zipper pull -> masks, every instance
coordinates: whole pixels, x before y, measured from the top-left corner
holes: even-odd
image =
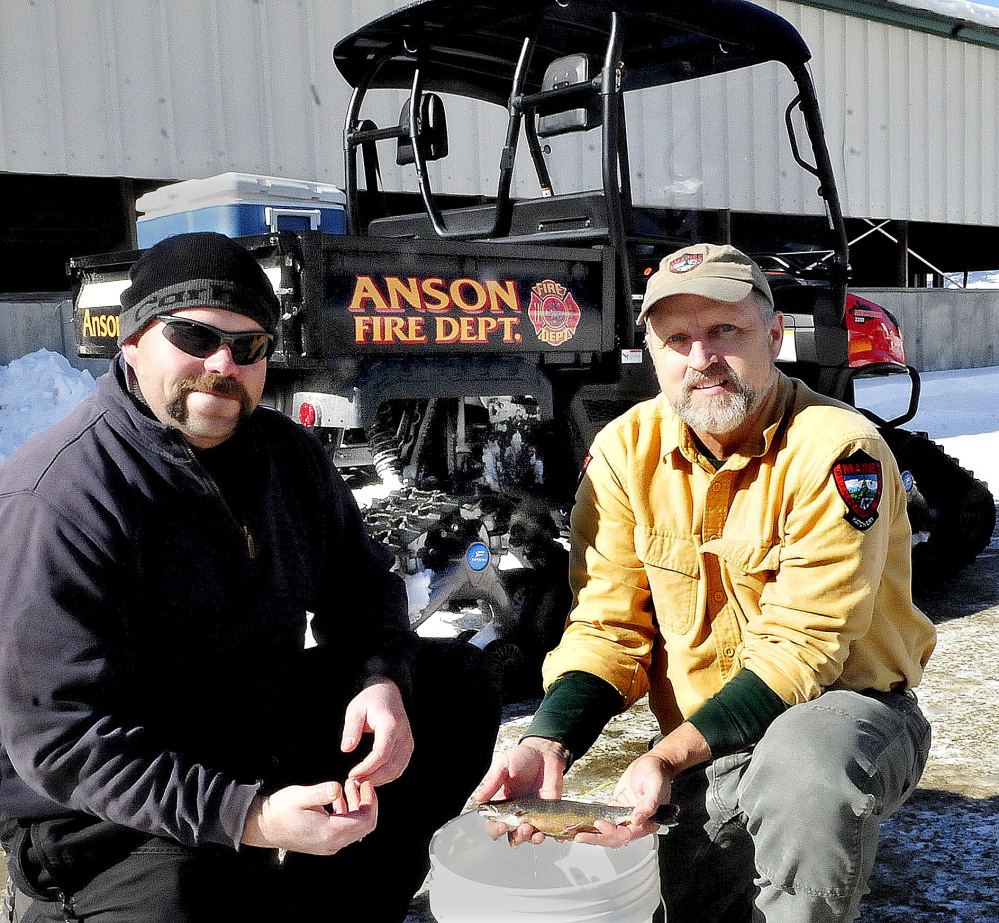
[[[244,524],[243,529],[245,536],[247,547],[247,552],[250,559],[255,559],[257,552],[255,542],[252,534],[248,526]]]

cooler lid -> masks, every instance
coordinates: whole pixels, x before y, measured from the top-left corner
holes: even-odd
[[[183,210],[213,205],[246,202],[265,202],[271,204],[290,204],[344,206],[345,193],[335,185],[288,178],[230,172],[209,177],[187,180],[166,185],[143,195],[136,202],[136,209],[144,214]]]

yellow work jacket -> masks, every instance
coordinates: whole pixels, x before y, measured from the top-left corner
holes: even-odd
[[[601,677],[618,689],[627,707],[646,693],[665,734],[746,666],[789,704],[804,703],[830,688],[886,690],[916,686],[935,641],[933,624],[913,605],[910,586],[911,537],[904,486],[892,454],[869,421],[854,409],[814,392],[780,373],[764,407],[762,432],[718,470],[701,454],[689,431],[661,396],[637,405],[602,430],[595,440],[573,511],[570,577],[576,600],[562,642],[545,660],[545,686],[567,671],[582,670]],[[867,479],[881,494],[865,504],[843,490],[843,475],[858,458],[881,476]]]

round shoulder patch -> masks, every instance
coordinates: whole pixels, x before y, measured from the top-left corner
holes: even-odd
[[[844,519],[858,530],[865,531],[872,526],[879,516],[878,510],[883,488],[883,478],[881,462],[862,451],[858,451],[833,465],[832,473],[837,490],[847,508]]]

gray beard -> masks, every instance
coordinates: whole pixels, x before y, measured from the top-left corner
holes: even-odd
[[[774,380],[773,374],[762,390],[750,388],[728,365],[716,364],[704,372],[687,371],[683,383],[683,396],[679,401],[670,403],[676,413],[692,430],[712,435],[724,435],[733,431],[743,424],[760,405],[772,388]],[[692,389],[702,380],[723,374],[728,380],[730,389],[724,393],[705,399],[699,399],[698,406],[694,406]]]

